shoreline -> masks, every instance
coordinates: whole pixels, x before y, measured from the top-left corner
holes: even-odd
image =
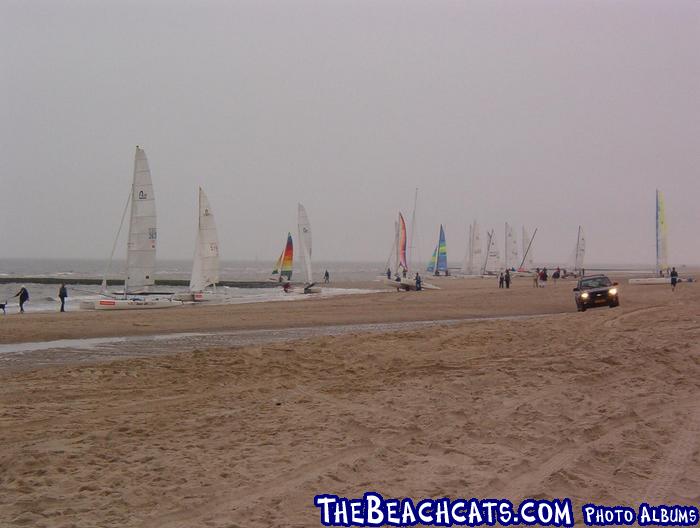
[[[532,291],[530,279],[525,278],[514,281],[511,290],[498,290],[495,279],[474,281],[449,278],[435,281],[441,289],[416,292],[377,291],[378,282],[345,283],[332,285],[338,288],[352,286],[356,289],[375,290],[361,294],[340,294],[326,297],[304,296],[298,301],[281,302],[275,301],[212,305],[188,305],[159,310],[144,310],[104,312],[100,311],[37,312],[0,318],[0,344],[100,337],[117,337],[196,332],[219,332],[355,324],[386,323],[467,318],[471,317],[532,315],[571,311],[573,307],[569,283],[562,283],[558,286]]]

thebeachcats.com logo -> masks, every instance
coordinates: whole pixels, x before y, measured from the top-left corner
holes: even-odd
[[[571,499],[567,498],[547,500],[539,499],[526,499],[515,505],[507,499],[452,499],[445,497],[434,499],[427,498],[416,501],[409,498],[385,498],[377,492],[366,492],[362,498],[347,498],[329,494],[315,495],[314,504],[319,510],[320,522],[323,526],[358,526],[369,527],[389,526],[398,527],[421,526],[539,526],[572,527],[577,524]],[[636,508],[621,506],[608,506],[589,503],[582,506],[580,519],[585,526],[697,526],[700,521],[699,509],[694,506],[641,504]]]

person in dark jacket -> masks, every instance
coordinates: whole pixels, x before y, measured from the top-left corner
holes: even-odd
[[[511,279],[510,270],[506,270],[504,278],[505,284],[505,288],[508,289],[509,289],[511,281]]]
[[[422,279],[419,274],[420,273],[416,273],[415,278],[416,291],[421,291],[422,289]]]
[[[60,308],[60,312],[65,312],[65,301],[68,295],[67,293],[67,289],[64,283],[62,283],[59,289],[59,293],[58,294],[61,304]]]
[[[675,291],[678,280],[678,273],[675,268],[674,266],[670,274],[672,289],[672,291]]]
[[[502,272],[499,274],[499,278],[498,287],[500,288],[504,288],[504,283],[505,277],[504,279],[504,275]]]
[[[24,313],[24,309],[23,307],[25,303],[29,300],[29,294],[27,290],[23,285],[18,292],[18,293],[13,296],[15,297],[19,297],[19,299],[20,313]]]

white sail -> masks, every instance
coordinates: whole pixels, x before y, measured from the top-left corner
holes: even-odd
[[[493,229],[492,231],[488,233],[487,240],[487,247],[485,260],[483,269],[483,273],[498,273],[502,268],[500,253],[497,244],[495,232]]]
[[[656,192],[656,270],[657,274],[668,269],[668,252],[667,231],[667,227],[665,215],[665,206],[662,192],[658,190]]]
[[[472,233],[473,260],[473,264],[472,273],[476,274],[480,273],[481,268],[483,263],[483,252],[479,226],[476,219],[473,224]]]
[[[534,266],[534,246],[532,238],[527,230],[524,225],[522,228],[522,252],[524,261],[522,265],[524,269],[531,270]]]
[[[302,266],[306,275],[306,284],[310,284],[313,282],[312,277],[311,259],[312,251],[312,236],[310,223],[305,208],[300,202],[298,205],[298,223],[299,243],[300,247],[299,252],[301,256]]]
[[[125,283],[125,292],[132,292],[146,289],[155,283],[154,279],[157,237],[155,197],[147,158],[144,150],[136,146],[131,201],[131,210],[127,252],[127,271]]]
[[[578,273],[584,269],[584,262],[586,243],[585,236],[583,230],[580,225],[578,229],[578,234],[576,247],[574,257],[574,271]]]
[[[476,220],[469,226],[468,245],[468,249],[464,267],[464,272],[469,275],[476,275],[482,273],[483,263],[483,252],[481,244],[479,225]]]
[[[513,226],[505,222],[505,269],[511,269],[519,265],[518,256],[517,240],[514,231]]]
[[[198,230],[195,245],[195,252],[190,283],[190,292],[200,292],[209,286],[217,284],[219,278],[219,256],[218,239],[214,216],[207,197],[203,190],[199,187],[199,211]]]

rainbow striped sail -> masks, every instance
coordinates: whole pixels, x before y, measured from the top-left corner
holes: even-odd
[[[286,245],[282,253],[278,259],[274,269],[272,275],[280,274],[279,280],[281,281],[283,277],[290,281],[292,276],[293,262],[293,243],[291,233],[288,233]]]

